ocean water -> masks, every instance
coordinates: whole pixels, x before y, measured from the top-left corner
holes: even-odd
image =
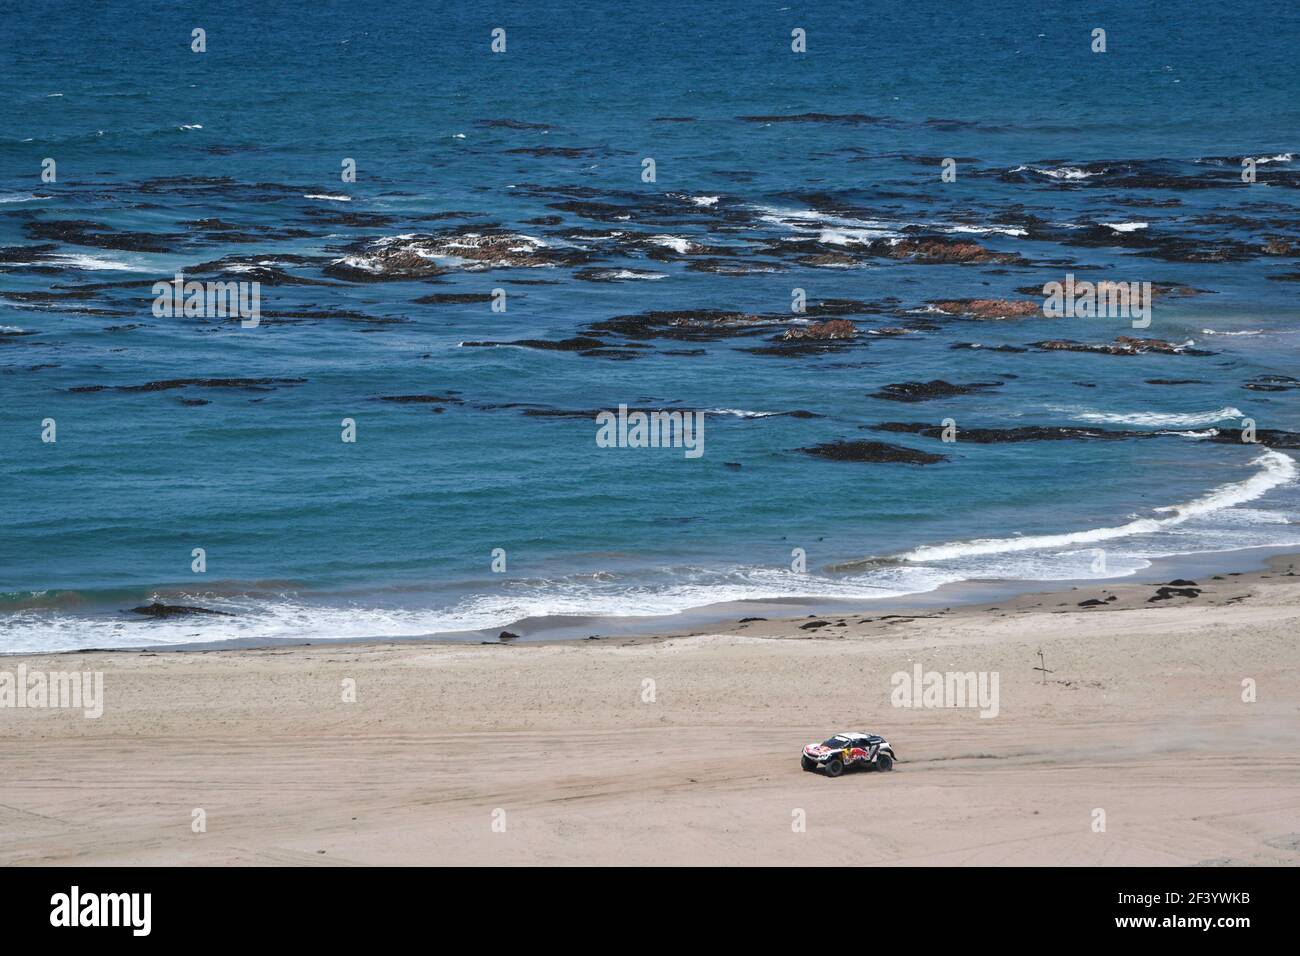
[[[177,4],[30,5],[5,11],[0,47],[0,652],[159,644],[544,632],[546,620],[662,615],[736,599],[899,597],[970,579],[1043,581],[1133,575],[1159,556],[1299,544],[1297,474],[1300,217],[1299,9],[1287,5],[1006,3],[802,6],[667,1],[653,4]],[[1121,317],[975,319],[934,304],[963,299],[1042,299],[1041,285],[1064,276],[1182,286],[1155,299],[1149,329]],[[618,407],[703,410],[705,450],[597,447],[595,413]],[[152,284],[181,272],[191,280],[260,282],[260,325],[209,315],[155,316]],[[836,441],[876,441],[945,456],[932,464],[828,460],[799,450]],[[1038,342],[1112,343],[1120,334],[1159,339],[1177,348],[1128,355],[1043,349]],[[886,385],[937,380],[991,387],[913,403],[878,397]],[[1123,433],[1061,439],[963,440],[963,431],[1032,427]],[[782,333],[833,317],[854,323],[855,337],[801,348]],[[229,613],[153,620],[128,611],[153,599]],[[917,431],[948,419],[958,427],[956,443]],[[1257,159],[1255,183],[1242,183],[1241,158]],[[792,29],[806,30],[807,53],[791,52]],[[206,53],[190,50],[193,29],[206,30]],[[1106,52],[1091,52],[1095,27],[1106,29]],[[793,289],[805,291],[808,312],[792,312]],[[955,159],[956,181],[941,181],[943,158]],[[1263,442],[1237,440],[1252,421]]]

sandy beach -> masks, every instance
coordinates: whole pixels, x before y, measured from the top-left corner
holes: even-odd
[[[0,708],[0,864],[769,864],[1294,865],[1300,862],[1300,660],[1294,647],[1300,624],[1300,559],[1281,558],[1266,571],[1199,579],[1192,591],[1153,601],[1158,585],[1116,585],[1024,596],[998,605],[884,615],[749,621],[704,634],[540,644],[349,644],[185,653],[108,652],[0,658],[0,671],[101,671],[105,712],[96,720],[69,709]],[[924,670],[998,674],[997,716],[982,717],[979,708],[892,707],[891,674]],[[837,780],[799,770],[800,748],[842,729],[886,735],[901,757],[893,773],[846,773]],[[1254,681],[1255,701],[1242,700],[1246,680]]]

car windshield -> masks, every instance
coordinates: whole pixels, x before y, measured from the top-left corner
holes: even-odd
[[[839,735],[837,735],[825,741],[823,746],[835,748],[842,748],[848,746],[851,742],[849,738]]]

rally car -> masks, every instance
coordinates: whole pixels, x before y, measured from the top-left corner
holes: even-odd
[[[813,743],[805,746],[801,759],[801,767],[810,773],[822,769],[828,776],[839,777],[847,767],[868,770],[891,771],[897,758],[890,744],[882,736],[857,732],[847,732],[838,734],[821,743]]]

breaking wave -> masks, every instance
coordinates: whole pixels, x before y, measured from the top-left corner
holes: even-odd
[[[1162,517],[1139,518],[1122,525],[1051,535],[1037,535],[1006,538],[975,539],[913,549],[900,557],[912,562],[943,561],[975,556],[1093,544],[1137,535],[1156,533],[1195,518],[1223,510],[1257,499],[1272,489],[1296,480],[1297,471],[1294,459],[1277,451],[1268,451],[1251,462],[1259,468],[1255,474],[1244,480],[1223,485],[1190,502],[1153,509]]]
[[[1168,413],[1150,412],[1116,413],[1087,410],[1078,410],[1071,416],[1074,420],[1100,424],[1118,424],[1172,428],[1192,428],[1198,426],[1212,425],[1222,421],[1243,418],[1244,414],[1239,408],[1229,406],[1210,411],[1194,413]]]

